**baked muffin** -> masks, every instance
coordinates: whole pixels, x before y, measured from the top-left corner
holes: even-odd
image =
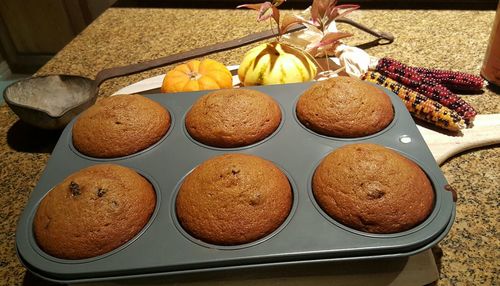
[[[256,156],[241,154],[226,154],[209,159],[198,166],[183,181],[176,199],[176,211],[178,220],[184,229],[194,237],[206,242],[221,245],[236,245],[252,242],[268,235],[281,225],[289,214],[293,200],[291,187],[287,178],[273,163]]]
[[[391,101],[388,95],[378,88],[359,79],[341,76],[318,82],[313,85],[301,95],[297,103],[296,112],[299,121],[308,128],[320,134],[328,136],[350,138],[370,135],[380,131],[389,125],[394,117],[394,113]]]
[[[431,183],[426,175],[417,164],[396,152],[379,145],[364,143],[347,145],[335,150],[325,157],[316,170],[313,176],[312,187],[315,199],[322,209],[333,218],[343,224],[358,230],[373,233],[394,233],[407,230],[417,225],[426,219],[433,209],[435,195]]]
[[[140,232],[149,220],[154,210],[156,203],[156,195],[152,186],[147,180],[133,170],[122,166],[111,164],[100,164],[83,169],[69,176],[49,192],[40,203],[34,218],[34,232],[37,243],[45,252],[55,257],[66,259],[80,259],[94,257],[108,252],[124,244]]]
[[[166,133],[170,126],[171,120],[169,112],[157,102],[137,94],[132,95],[122,95],[105,98],[101,100],[81,114],[75,123],[72,130],[72,136],[73,144],[77,150],[84,154],[92,157],[105,158],[121,157],[135,153],[148,147],[159,141]]]
[[[218,147],[237,147],[249,145],[257,142],[271,135],[278,127],[281,121],[281,111],[277,103],[269,96],[259,91],[246,89],[226,89],[212,92],[199,98],[187,113],[185,122],[188,133],[196,140],[207,145]]]

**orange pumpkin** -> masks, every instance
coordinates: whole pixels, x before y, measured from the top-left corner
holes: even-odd
[[[232,86],[232,76],[229,70],[220,62],[210,59],[205,59],[201,61],[193,60],[177,66],[166,74],[161,88],[161,92],[168,93],[174,92],[193,91],[214,89],[231,88]]]

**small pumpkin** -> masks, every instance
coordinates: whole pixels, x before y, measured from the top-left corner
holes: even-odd
[[[162,83],[161,92],[168,93],[175,92],[194,91],[214,89],[231,88],[232,86],[232,75],[225,65],[217,61],[210,59],[205,59],[201,61],[193,60],[177,66],[166,74]]]
[[[304,52],[298,49],[286,44],[278,42],[272,42],[259,45],[246,53],[242,61],[238,70],[238,75],[241,82],[244,86],[278,84],[301,82],[310,81],[317,75],[317,68],[311,56]]]

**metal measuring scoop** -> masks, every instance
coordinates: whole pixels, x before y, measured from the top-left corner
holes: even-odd
[[[225,42],[215,44],[145,62],[106,69],[99,72],[94,80],[85,77],[72,75],[52,75],[31,77],[14,83],[6,88],[3,95],[6,102],[21,120],[40,128],[47,129],[62,129],[77,115],[95,103],[100,85],[105,81],[112,78],[128,75],[187,60],[243,46],[276,36],[276,31],[268,30]],[[395,39],[389,34],[376,32],[364,26],[346,18],[337,20],[354,26],[379,38],[391,42]],[[286,32],[289,33],[306,28],[302,25],[296,25]]]

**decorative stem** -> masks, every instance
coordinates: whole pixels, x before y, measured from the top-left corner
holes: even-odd
[[[194,72],[189,72],[188,75],[190,80],[199,80],[197,79],[201,78],[202,75],[200,73]]]
[[[273,23],[273,19],[271,18],[269,18],[269,22],[270,30],[272,31],[274,30]],[[280,33],[278,33],[277,37],[276,35],[276,39],[279,43],[280,39]],[[279,25],[278,27],[278,32],[279,30]]]
[[[328,70],[330,70],[329,63],[329,58],[327,50],[325,48],[325,58],[327,69]],[[321,20],[320,22],[322,25],[322,32],[324,38],[325,34],[323,23]]]

